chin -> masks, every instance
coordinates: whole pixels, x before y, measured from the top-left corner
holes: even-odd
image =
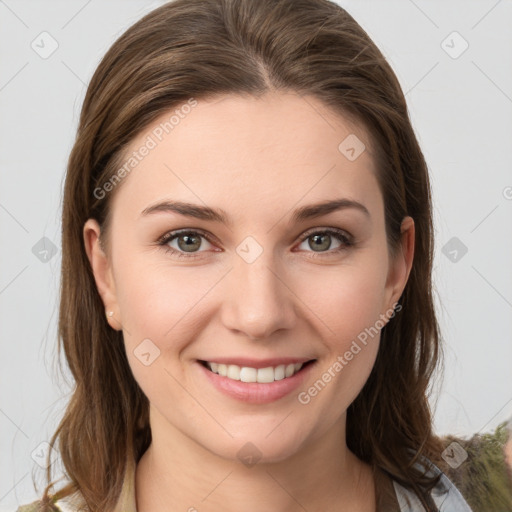
[[[223,435],[223,443],[217,442],[211,444],[211,438],[205,447],[214,454],[228,460],[239,462],[250,468],[255,464],[270,464],[280,462],[294,456],[299,450],[304,441],[303,434],[299,434],[298,429],[294,432],[290,425],[287,425],[285,433],[278,428],[274,431],[268,428],[262,429],[257,429],[251,428],[244,432],[240,432],[232,438]]]

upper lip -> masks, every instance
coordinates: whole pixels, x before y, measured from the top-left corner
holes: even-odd
[[[263,359],[258,359],[243,357],[214,357],[200,360],[201,361],[213,362],[228,365],[236,365],[242,367],[249,367],[259,369],[259,368],[274,367],[281,365],[285,365],[299,363],[305,363],[312,360],[314,358],[301,358],[287,357]]]

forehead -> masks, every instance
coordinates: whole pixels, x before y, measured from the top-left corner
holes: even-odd
[[[291,206],[297,203],[346,197],[353,199],[374,201],[379,193],[368,135],[361,127],[331,110],[314,97],[288,93],[270,93],[260,97],[231,95],[185,102],[162,114],[131,142],[125,154],[125,162],[131,159],[132,165],[114,199],[114,209],[121,207],[138,214],[150,203],[162,198],[175,197],[185,201],[202,202],[229,210],[230,205],[251,215],[264,213],[262,207],[281,204]]]

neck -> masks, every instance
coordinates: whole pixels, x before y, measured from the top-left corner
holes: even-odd
[[[253,465],[244,463],[235,456],[231,459],[224,458],[206,449],[169,423],[156,411],[151,409],[152,443],[137,465],[135,481],[137,512],[151,512],[159,510],[199,512],[206,510],[213,512],[232,512],[236,511],[255,512],[265,509],[282,512],[301,512],[308,510],[338,511],[342,506],[344,510],[371,512],[375,510],[374,485],[370,467],[362,462],[345,446],[345,416],[328,431],[312,441],[306,446],[301,446],[292,456],[277,462],[259,462]]]

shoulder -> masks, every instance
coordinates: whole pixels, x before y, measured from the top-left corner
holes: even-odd
[[[82,499],[80,493],[77,493],[59,500],[52,505],[52,510],[56,512],[86,512],[88,509],[84,504]],[[28,504],[19,506],[16,512],[39,512],[41,509],[42,501],[38,500]]]
[[[432,462],[428,461],[430,467],[429,474],[440,475],[440,479],[431,492],[431,496],[435,504],[438,508],[439,512],[473,512],[459,491],[443,472],[435,465]],[[393,483],[397,496],[401,512],[411,512],[423,509],[417,496],[411,491],[403,487],[394,480]]]
[[[16,512],[38,512],[39,510],[40,505],[40,501],[36,501],[29,504],[19,506],[16,510]]]
[[[134,461],[130,459],[127,463],[125,477],[120,495],[117,502],[112,511],[113,512],[136,512],[135,487],[135,469],[136,465]],[[76,490],[75,492],[58,500],[52,504],[52,509],[55,512],[91,512],[80,490]],[[16,512],[40,512],[42,501],[40,500],[27,505],[20,506]]]

